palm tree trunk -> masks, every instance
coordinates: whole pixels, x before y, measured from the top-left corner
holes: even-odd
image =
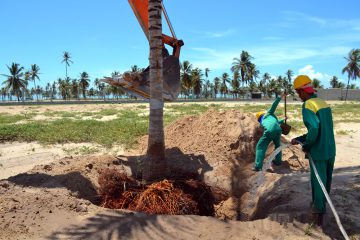
[[[149,0],[148,13],[149,11],[149,32],[150,54],[150,105],[149,128],[149,132],[147,156],[143,171],[143,179],[146,181],[150,181],[162,178],[164,177],[166,172],[165,149],[164,137],[163,120],[163,107],[164,105],[162,96],[163,86],[163,75],[162,68],[163,70],[162,47],[162,24],[161,20],[162,16],[162,8],[161,6],[162,0]]]
[[[346,90],[345,103],[347,100],[348,92],[349,86],[350,78],[348,78],[347,89]]]
[[[37,100],[38,101],[39,101],[38,97],[36,83],[34,78],[34,80],[35,92]]]

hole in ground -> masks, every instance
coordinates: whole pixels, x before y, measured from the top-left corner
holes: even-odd
[[[100,171],[99,180],[99,194],[101,198],[100,206],[113,209],[125,209],[153,214],[188,215],[196,215],[217,217],[222,219],[249,220],[248,216],[240,211],[241,198],[232,196],[226,191],[217,187],[213,188],[207,185],[194,175],[188,178],[183,178],[174,176],[168,180],[164,180],[146,185],[142,184],[140,180],[129,177],[115,169],[106,168]],[[190,176],[185,174],[184,176]]]

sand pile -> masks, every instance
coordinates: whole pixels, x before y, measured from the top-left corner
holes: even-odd
[[[166,153],[168,164],[173,174],[197,174],[208,184],[214,187],[218,187],[229,192],[243,192],[242,187],[244,180],[241,184],[239,178],[247,178],[251,173],[249,171],[255,159],[255,147],[262,133],[258,123],[251,114],[245,114],[237,110],[218,111],[211,109],[200,116],[189,116],[181,119],[171,124],[165,129]],[[308,169],[308,164],[303,156],[304,154],[296,147],[291,147],[283,151],[284,168],[281,170],[296,171]],[[147,139],[143,138],[140,142],[140,149],[146,150]],[[271,144],[268,151],[269,154],[275,149]],[[284,138],[282,142],[287,142]]]
[[[219,111],[211,109],[204,114],[197,116],[189,116],[181,119],[166,127],[165,132],[166,156],[171,177],[195,177],[210,186],[216,199],[216,215],[238,220],[244,208],[248,208],[245,219],[251,218],[255,211],[257,203],[265,188],[272,188],[273,183],[284,174],[293,172],[304,171],[308,169],[308,163],[302,151],[297,147],[292,146],[283,150],[283,163],[281,167],[275,167],[271,173],[266,172],[259,185],[259,174],[251,171],[255,158],[256,145],[262,134],[262,130],[252,114],[245,114],[238,110]],[[147,145],[147,137],[141,139],[139,147],[144,155]],[[267,156],[275,149],[272,143],[268,149]],[[288,143],[287,139],[283,138],[283,143]]]

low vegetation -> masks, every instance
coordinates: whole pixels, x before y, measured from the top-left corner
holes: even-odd
[[[0,141],[37,141],[44,144],[63,143],[82,143],[86,142],[99,144],[109,148],[114,144],[118,144],[122,145],[126,148],[130,148],[136,141],[138,137],[147,134],[148,128],[148,107],[142,103],[130,109],[107,108],[99,111],[84,112],[78,111],[52,111],[48,110],[41,113],[35,108],[21,114],[13,115],[5,113],[0,114]],[[255,113],[258,111],[269,109],[270,104],[246,104],[242,105],[238,104],[233,105],[217,104],[170,104],[165,106],[164,120],[165,126],[184,116],[201,114],[211,108],[219,110],[234,109],[238,109],[247,113]],[[360,122],[360,103],[356,102],[342,104],[335,104],[332,106],[334,119],[335,124],[342,122]],[[288,109],[289,124],[296,133],[305,131],[301,116],[301,104],[289,104]],[[67,149],[74,153],[85,154],[97,151],[94,149]],[[285,113],[281,103],[276,113],[281,119]],[[339,135],[348,135],[353,132],[346,130],[339,130],[335,132]],[[105,116],[115,116],[107,121],[98,121]],[[35,121],[34,117],[42,115],[44,120],[39,120]]]

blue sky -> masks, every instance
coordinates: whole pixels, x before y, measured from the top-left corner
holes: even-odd
[[[283,75],[289,68],[296,74],[308,74],[321,80],[324,85],[328,86],[328,79],[334,75],[345,81],[348,77],[340,72],[346,64],[345,57],[351,49],[360,47],[360,1],[356,0],[329,1],[321,0],[288,1],[283,0],[263,1],[254,0],[250,1],[234,0],[230,1],[200,0],[163,0],[178,38],[184,39],[185,45],[181,53],[181,61],[188,60],[196,67],[210,68],[210,79],[229,71],[234,57],[239,57],[241,51],[245,50],[249,52],[262,74],[267,72],[274,76]],[[115,70],[123,72],[135,64],[141,67],[146,67],[148,63],[148,43],[127,1],[119,0],[1,0],[0,27],[1,31],[0,44],[0,73],[8,73],[6,66],[15,61],[26,68],[35,63],[41,67],[41,86],[65,76],[65,66],[61,63],[63,51],[69,51],[74,62],[69,69],[69,76],[77,79],[82,71],[88,72],[92,80],[108,75]],[[0,75],[0,82],[6,79]],[[164,23],[164,32],[168,31]]]

